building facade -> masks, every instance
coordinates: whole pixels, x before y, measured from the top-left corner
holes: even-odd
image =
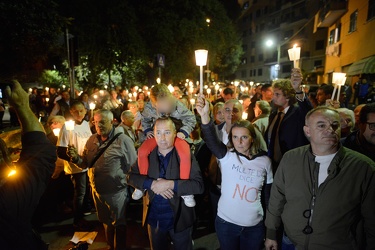
[[[375,71],[375,33],[373,32],[375,29],[375,0],[350,0],[346,1],[333,0],[329,1],[325,1],[325,5],[319,11],[316,16],[315,25],[316,29],[328,27],[326,54],[326,61],[324,73],[324,82],[332,82],[332,72],[343,72],[347,74],[347,82],[352,84],[356,82],[360,76],[364,76],[370,80],[374,81]]]
[[[318,29],[313,33],[315,15],[320,7],[320,2],[315,0],[304,1],[298,0],[249,0],[251,1],[240,0],[239,3],[242,7],[242,14],[238,22],[238,27],[242,34],[244,55],[236,73],[236,78],[247,81],[262,82],[267,82],[277,78],[282,78],[289,77],[293,64],[288,57],[288,50],[295,44],[301,47],[301,52],[300,67],[314,84],[319,81],[316,75],[322,75],[325,61],[326,40],[327,28],[323,29]]]

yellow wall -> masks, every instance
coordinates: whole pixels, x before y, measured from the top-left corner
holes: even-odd
[[[375,18],[367,22],[368,0],[348,0],[348,10],[337,23],[341,23],[341,34],[339,43],[341,43],[341,51],[339,56],[331,56],[327,55],[326,59],[324,81],[328,83],[328,77],[327,73],[334,71],[339,73],[342,69],[342,68],[369,56],[375,55]],[[357,30],[349,34],[350,16],[356,9],[358,9],[357,24]],[[335,24],[328,29],[327,40],[327,45],[328,43],[329,35],[331,30],[336,28]]]

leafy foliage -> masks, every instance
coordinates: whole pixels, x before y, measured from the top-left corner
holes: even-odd
[[[78,48],[79,60],[79,66],[75,68],[78,81],[84,85],[110,81],[115,84],[131,84],[155,79],[158,69],[155,60],[156,54],[165,54],[166,66],[162,71],[163,81],[178,80],[189,78],[197,78],[199,68],[195,66],[194,50],[204,48],[209,50],[209,69],[213,70],[224,78],[229,77],[235,70],[238,64],[242,53],[240,39],[234,27],[234,21],[228,17],[227,12],[223,5],[224,0],[156,0],[150,1],[126,0],[55,0],[22,0],[18,1],[6,0],[0,3],[0,9],[4,15],[0,19],[3,23],[0,30],[7,36],[0,36],[0,53],[7,52],[6,60],[11,60],[11,64],[0,58],[0,67],[7,70],[16,68],[23,72],[32,69],[40,74],[52,58],[61,58],[52,62],[62,74],[66,76],[66,68],[60,66],[62,61],[66,59],[66,46],[62,38],[59,44],[57,37],[61,37],[66,28],[78,39]],[[208,26],[207,17],[211,20]]]
[[[46,66],[49,52],[56,48],[58,37],[61,32],[61,27],[69,21],[61,17],[58,13],[56,3],[52,0],[20,0],[16,1],[10,0],[4,0],[0,2],[0,34],[0,53],[1,57],[0,64],[0,75],[2,79],[17,76],[22,79],[21,75],[25,78],[34,77],[29,73],[35,71],[40,73]]]

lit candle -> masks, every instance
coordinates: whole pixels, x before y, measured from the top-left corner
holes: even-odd
[[[54,131],[53,132],[56,137],[58,137],[60,132],[60,128],[56,128],[52,130]]]
[[[216,86],[215,84],[215,90],[216,100],[218,97],[218,91],[220,87],[218,83]]]
[[[73,120],[70,120],[65,122],[65,127],[68,132],[69,130],[69,145],[72,145],[73,137],[73,133],[72,133],[74,129],[74,124],[75,124]]]
[[[89,107],[91,111],[91,117],[93,117],[93,112],[96,106],[96,104],[95,103],[91,103],[90,102]]]
[[[335,84],[334,90],[332,94],[331,99],[334,100],[334,96],[336,91],[337,88],[338,90],[337,96],[336,100],[339,101],[340,94],[341,88],[341,86],[345,84],[346,78],[346,73],[344,73],[334,72],[333,75],[332,79],[332,83],[336,83]]]
[[[301,47],[297,47],[297,44],[294,44],[293,48],[289,49],[288,52],[290,60],[294,62],[294,68],[299,68],[298,61],[299,63],[300,57]]]
[[[196,64],[196,65],[200,67],[200,82],[199,80],[200,86],[200,94],[203,94],[203,66],[206,66],[207,62],[207,60],[208,50],[205,50],[201,49],[199,50],[195,50]]]
[[[194,112],[195,99],[193,98],[190,99],[191,107],[192,112]]]
[[[212,90],[208,88],[206,91],[208,95],[208,98],[210,98],[211,91]]]
[[[246,120],[248,116],[249,115],[245,112],[243,112],[242,117],[243,120]]]

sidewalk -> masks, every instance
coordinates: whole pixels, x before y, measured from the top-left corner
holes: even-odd
[[[49,250],[66,250],[72,247],[74,245],[69,241],[73,237],[74,231],[72,226],[73,220],[71,217],[60,221],[50,222],[43,225],[38,230],[45,242],[49,243]],[[128,207],[127,213],[127,243],[128,249],[140,250],[144,249],[146,250],[150,249],[147,233],[146,229],[142,228],[141,224],[142,210],[142,202],[131,202]],[[219,249],[219,244],[215,233],[208,233],[208,229],[203,221],[197,228],[194,233],[194,249],[201,250],[214,250]],[[103,250],[107,249],[104,232],[102,224],[98,222],[96,214],[92,214],[85,217],[85,219],[92,222],[95,226],[95,230],[98,234],[92,245],[89,246],[89,250]]]

